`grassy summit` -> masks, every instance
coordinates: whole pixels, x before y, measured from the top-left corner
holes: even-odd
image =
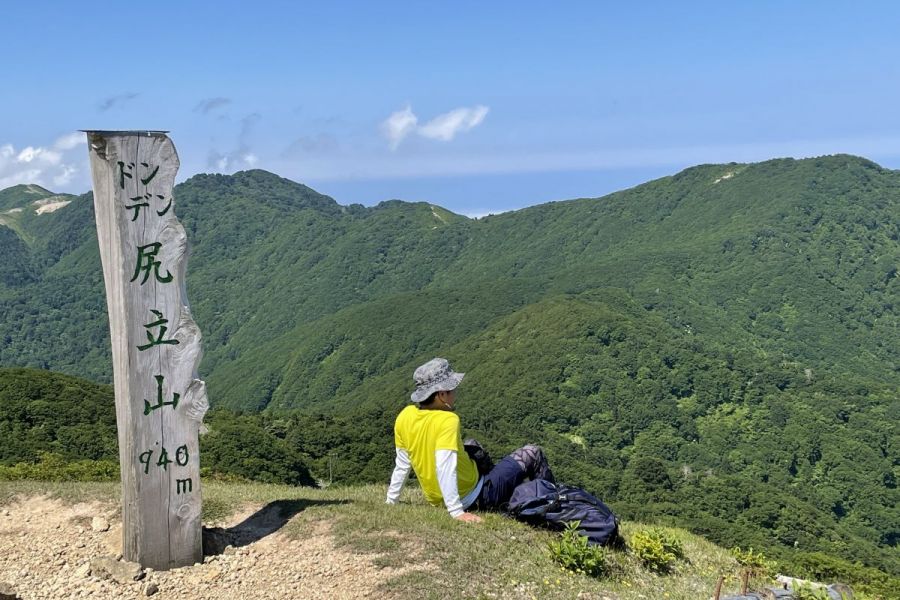
[[[300,597],[304,592],[328,594],[325,584],[336,584],[335,596],[363,586],[374,597],[402,599],[521,598],[571,599],[577,596],[594,598],[694,600],[711,596],[720,575],[727,576],[724,592],[737,592],[742,568],[727,551],[685,531],[667,529],[684,544],[684,559],[678,560],[670,573],[658,574],[644,566],[635,555],[620,550],[608,553],[608,572],[600,579],[564,571],[552,559],[547,545],[558,537],[556,533],[535,529],[499,515],[487,515],[483,524],[469,525],[450,519],[445,512],[426,506],[416,488],[407,491],[400,506],[384,505],[384,486],[334,487],[322,490],[269,485],[208,482],[203,485],[205,524],[239,528],[243,517],[271,508],[279,512],[278,527],[257,533],[240,552],[249,552],[253,565],[238,554],[210,564],[187,568],[187,577],[222,571],[218,578],[206,577],[223,594],[238,594],[246,598],[268,597],[287,586],[298,586],[290,597]],[[0,484],[0,508],[23,511],[18,501],[29,498],[60,498],[65,503],[93,503],[114,512],[119,488],[112,484],[60,484],[17,482]],[[315,576],[342,554],[349,554],[353,564],[371,565],[377,576],[374,581],[352,581],[355,571],[337,572],[324,581]],[[164,594],[178,588],[178,581],[164,572],[149,575]],[[11,551],[18,564],[30,562],[29,544],[17,544]],[[626,536],[647,528],[644,524],[628,522],[623,525]],[[321,536],[324,531],[328,543],[309,549],[304,544]],[[243,581],[261,578],[269,580],[255,583],[253,589],[243,589]],[[73,581],[75,593],[90,583],[84,579]],[[230,572],[240,566],[240,579],[227,582]],[[753,578],[754,586],[769,583],[767,578]],[[40,520],[22,526],[37,530]],[[76,527],[74,522],[65,524],[65,530]],[[118,519],[112,519],[114,533]]]

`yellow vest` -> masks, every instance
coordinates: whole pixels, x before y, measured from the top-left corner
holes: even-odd
[[[478,473],[476,465],[464,450],[462,441],[459,417],[453,412],[438,410],[424,410],[410,404],[399,414],[395,422],[395,446],[406,450],[426,499],[430,504],[438,506],[443,505],[443,497],[438,483],[435,450],[452,450],[457,452],[457,480],[460,497],[464,497],[473,490],[478,480]]]

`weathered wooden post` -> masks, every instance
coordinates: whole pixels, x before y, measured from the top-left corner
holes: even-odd
[[[174,215],[173,187],[179,161],[173,144],[164,131],[87,131],[92,174],[96,219],[110,324],[122,489],[123,558],[160,571],[202,561],[202,537],[198,439],[200,424],[208,406],[204,382],[197,378],[197,367],[201,357],[201,336],[188,307],[185,288],[187,249],[186,233]]]

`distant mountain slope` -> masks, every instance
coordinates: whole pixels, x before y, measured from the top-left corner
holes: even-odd
[[[607,286],[624,288],[640,303],[696,335],[730,340],[819,369],[886,374],[895,380],[900,372],[900,347],[888,342],[900,333],[893,300],[898,288],[897,268],[900,263],[900,175],[858,158],[840,156],[802,161],[781,160],[752,165],[702,166],[601,199],[554,203],[483,219],[481,233],[435,283],[458,285],[473,278],[532,277],[543,279],[559,291],[577,291]]]
[[[0,190],[0,213],[14,209],[23,208],[34,202],[54,195],[54,193],[36,185],[17,185],[6,189]]]
[[[189,284],[195,312],[203,321],[207,344],[206,370],[215,389],[217,377],[238,355],[339,309],[418,290],[462,289],[527,280],[523,295],[534,300],[545,294],[609,287],[623,288],[648,309],[664,314],[668,323],[714,339],[729,339],[813,369],[871,373],[897,380],[900,367],[896,343],[898,324],[891,296],[896,287],[898,261],[898,175],[859,158],[841,156],[801,161],[780,160],[754,165],[702,166],[601,199],[553,203],[473,222],[428,204],[385,203],[374,208],[344,207],[306,187],[261,171],[194,177],[178,187],[175,198],[193,244]],[[4,250],[22,265],[6,276],[7,311],[19,304],[15,297],[44,301],[62,286],[93,287],[68,300],[50,303],[50,308],[103,301],[97,273],[90,195],[52,213],[36,215],[19,228],[20,238],[32,238],[30,256],[7,234]],[[53,357],[60,340],[28,336],[21,312],[13,312],[5,325],[7,341],[0,352],[3,363],[64,368],[81,363],[77,372],[108,380],[108,366],[83,358],[97,347],[79,351],[63,346],[65,360]],[[53,194],[34,185],[4,190],[2,198],[18,204]],[[102,313],[79,312],[79,320],[89,332],[103,336]],[[64,315],[41,309],[39,321],[51,320],[66,321]]]
[[[268,388],[277,380],[280,391],[270,390],[249,401],[246,388],[219,397],[229,405],[263,406],[269,397],[280,398],[279,406],[301,406],[328,398],[328,393],[306,390],[307,377],[294,377],[281,369],[290,362],[291,345],[303,347],[318,336],[316,319],[332,297],[332,310],[355,305],[359,323],[385,324],[383,308],[395,304],[394,314],[404,314],[406,343],[393,347],[402,352],[417,347],[421,358],[486,325],[485,316],[497,317],[549,295],[607,288],[620,288],[644,308],[708,344],[719,344],[794,364],[798,372],[869,375],[880,381],[897,381],[900,376],[898,346],[891,342],[900,332],[894,306],[900,250],[898,242],[898,175],[851,156],[803,161],[780,160],[756,165],[703,166],[601,199],[553,203],[477,221],[459,221],[435,231],[435,244],[428,246],[441,262],[409,247],[399,217],[380,225],[383,243],[359,239],[353,227],[344,231],[342,243],[308,271],[302,283],[286,276],[268,292],[274,295],[263,314],[284,314],[283,304],[294,305],[301,317],[277,319],[280,325],[301,325],[296,333],[252,338],[254,344],[283,343],[278,353],[263,352],[258,361],[267,374]],[[385,262],[395,269],[419,259],[420,280],[390,280],[380,267],[384,248],[391,242],[405,251]],[[436,301],[421,307],[418,315],[407,311],[409,292],[417,289],[436,298],[476,295],[469,305]],[[435,337],[427,326],[427,315],[448,310],[436,317],[461,320],[433,345],[424,342]],[[327,368],[356,370],[353,364],[336,362],[333,356]],[[247,348],[253,333],[250,329],[234,335]],[[373,339],[361,352],[381,353]],[[312,356],[330,354],[328,340]],[[485,302],[495,289],[503,304]],[[361,287],[352,274],[367,273]],[[344,286],[332,287],[335,272]],[[431,232],[411,232],[427,239]],[[344,274],[334,265],[347,265]],[[229,379],[239,379],[240,368]]]
[[[897,219],[900,176],[861,158],[838,156],[800,161],[778,160],[752,165],[702,166],[600,199],[558,202],[472,221],[425,203],[386,202],[374,208],[344,207],[306,187],[262,171],[196,176],[176,188],[177,208],[194,246],[189,269],[190,296],[206,336],[207,359],[204,366],[214,390],[233,360],[294,329],[345,308],[420,290],[435,293],[527,281],[519,300],[506,307],[505,312],[549,294],[607,287],[622,288],[647,309],[662,314],[668,323],[714,340],[727,339],[765,355],[774,355],[815,371],[862,372],[894,381],[900,380],[900,360],[894,339],[900,331],[893,303],[900,260]],[[43,299],[76,277],[94,288],[71,302],[101,301],[89,194],[52,213],[28,220],[27,233],[35,238],[31,262],[40,266],[34,281],[12,276],[3,295]],[[29,338],[19,313],[5,327],[9,340],[0,351],[4,363],[64,368],[81,363],[77,372],[108,380],[108,366],[66,347],[63,362],[53,356],[60,340]],[[261,405],[261,399],[232,399],[224,388],[214,396],[230,404]],[[93,332],[103,313],[79,312],[81,322]],[[43,311],[39,322],[63,316]],[[11,239],[8,253],[22,253]],[[22,357],[44,355],[42,364]]]

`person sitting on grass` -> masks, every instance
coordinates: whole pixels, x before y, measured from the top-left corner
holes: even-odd
[[[480,474],[475,462],[464,449],[459,416],[454,413],[457,389],[465,374],[453,372],[448,361],[437,357],[417,368],[414,373],[415,390],[411,395],[411,405],[403,409],[396,419],[394,429],[396,452],[395,466],[388,489],[386,503],[396,505],[411,468],[415,471],[426,500],[434,506],[444,505],[452,517],[465,522],[480,522],[481,518],[469,510],[500,511],[509,500],[515,487],[527,479],[555,480],[540,446],[527,445],[506,456],[488,472]]]

